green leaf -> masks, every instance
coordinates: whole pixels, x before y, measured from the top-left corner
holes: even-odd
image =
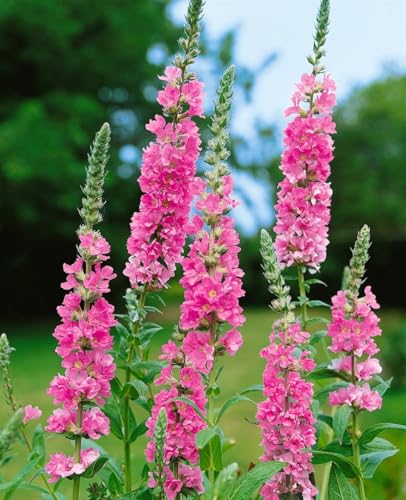
[[[333,428],[332,416],[320,413],[319,413],[317,417],[317,419],[327,425],[331,428]]]
[[[347,428],[349,418],[352,413],[352,408],[347,405],[341,405],[336,411],[333,416],[333,428],[336,434],[338,440],[341,445],[342,443],[342,439]]]
[[[237,463],[232,463],[221,470],[217,477],[211,497],[211,500],[224,500],[228,499],[230,493],[234,485],[238,475],[239,467]]]
[[[171,400],[173,402],[182,402],[192,407],[203,421],[207,423],[206,417],[204,415],[198,406],[190,399],[186,397],[178,397]]]
[[[344,387],[346,387],[349,385],[348,382],[337,382],[324,386],[315,392],[314,397],[315,398],[322,402],[327,400],[328,395],[332,392]]]
[[[372,389],[376,391],[382,396],[383,396],[390,387],[393,379],[393,377],[387,380],[386,381],[379,377],[379,379],[378,377],[379,382],[378,384],[372,387]]]
[[[251,403],[256,406],[256,403],[251,399],[241,394],[237,394],[226,401],[221,408],[217,416],[215,424],[216,423],[217,425],[220,421],[225,412],[230,408],[236,404],[242,401],[247,401]]]
[[[222,448],[220,435],[215,428],[208,428],[199,432],[196,437],[196,444],[199,450],[200,460],[200,466],[202,470],[207,471],[211,470],[218,471],[222,470]]]
[[[101,456],[87,468],[83,474],[81,474],[81,477],[90,478],[92,478],[97,472],[103,468],[109,459],[109,458],[105,456]]]
[[[155,378],[161,371],[163,366],[161,362],[155,361],[140,361],[142,362],[137,362],[130,365],[130,369],[137,379],[141,380],[147,384],[152,382]]]
[[[339,468],[339,467],[333,464],[330,472],[330,476],[328,486],[328,500],[358,500],[359,498],[358,494],[356,490],[343,473]]]
[[[125,383],[122,389],[121,395],[121,399],[127,396],[132,400],[139,399],[137,398],[144,396],[148,392],[148,388],[146,384],[141,380],[134,380]]]
[[[273,476],[284,468],[286,464],[282,462],[271,461],[257,464],[254,468],[239,478],[231,494],[228,498],[230,500],[246,500],[250,498],[252,494],[266,482],[273,478]]]
[[[208,443],[217,433],[215,429],[216,428],[208,427],[198,432],[195,440],[197,448],[200,449],[204,448]]]
[[[310,300],[307,302],[307,306],[310,308],[321,307],[325,307],[330,308],[330,304],[320,300]]]
[[[343,444],[341,444],[336,440],[332,441],[327,445],[319,449],[319,451],[333,453],[347,457],[352,457],[352,446],[351,439],[348,433],[345,433],[343,439]],[[325,463],[325,459],[324,461],[321,463]]]
[[[108,484],[108,488],[111,494],[113,495],[117,495],[123,492],[123,486],[124,488],[123,482],[121,482],[119,477],[113,472],[112,472],[109,477]]]
[[[264,388],[263,384],[256,384],[258,385],[253,385],[246,388],[239,392],[241,393],[238,393],[242,395],[247,394],[253,392],[263,392]]]
[[[147,428],[144,421],[137,426],[131,430],[129,442],[131,443],[133,442],[141,436],[145,434],[147,430]]]
[[[120,337],[128,338],[128,337],[130,334],[129,330],[121,323],[119,321],[114,328],[115,332],[117,332]]]
[[[122,385],[120,381],[120,380],[116,377],[111,380],[111,390],[112,394],[115,398],[120,399],[121,394],[122,390]]]
[[[35,430],[32,439],[32,447],[31,458],[38,457],[38,464],[42,467],[44,466],[45,458],[45,435],[44,430],[41,425],[38,425]]]
[[[309,285],[318,284],[322,285],[326,287],[327,287],[327,284],[319,279],[312,278],[310,279],[305,280],[305,284]]]
[[[361,454],[367,454],[372,452],[381,451],[394,450],[397,448],[391,442],[387,440],[382,438],[376,437],[371,441],[367,443],[363,444],[360,445],[360,448]]]
[[[7,498],[7,495],[11,495],[11,494],[24,480],[27,475],[31,473],[34,468],[35,468],[39,461],[39,457],[36,457],[25,465],[11,480],[0,484],[0,491],[4,491],[5,497],[3,498]]]
[[[379,451],[361,455],[361,465],[364,478],[368,479],[372,478],[376,470],[382,461],[396,454],[400,450],[396,449],[390,449],[392,450]]]
[[[307,375],[307,379],[312,380],[319,380],[329,378],[340,378],[346,381],[350,381],[350,377],[344,372],[342,372],[327,368],[316,368],[316,369],[312,371]]]
[[[327,336],[327,330],[319,330],[311,334],[311,339],[310,337],[309,343],[310,345],[314,345],[318,343],[319,341]]]
[[[120,412],[119,407],[117,403],[114,398],[110,398],[106,403],[103,409],[104,412],[110,421],[110,429],[113,435],[117,437],[118,439],[123,440],[124,436],[123,431],[123,425]]]
[[[350,459],[345,456],[340,454],[322,450],[312,450],[313,458],[312,460],[313,464],[319,464],[326,463],[331,461],[337,464],[345,474],[349,477],[358,477],[362,474],[359,469]]]
[[[306,325],[309,326],[311,325],[320,323],[325,324],[329,324],[330,322],[330,320],[326,318],[322,317],[318,316],[320,317],[314,317],[310,318],[306,321]]]
[[[404,425],[392,423],[380,423],[366,429],[362,434],[360,440],[360,445],[364,445],[372,440],[381,433],[388,430],[401,430],[406,431],[406,426]]]

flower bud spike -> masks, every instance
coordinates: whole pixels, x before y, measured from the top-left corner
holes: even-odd
[[[225,160],[227,160],[230,154],[228,147],[229,135],[228,128],[233,94],[233,88],[235,72],[235,68],[232,64],[224,73],[220,81],[217,93],[217,98],[209,129],[213,135],[208,142],[204,159],[207,164],[213,167],[206,172],[206,177],[209,185],[216,191],[217,185],[220,177],[223,177],[229,173]]]
[[[328,32],[329,24],[330,0],[321,0],[316,21],[316,29],[314,37],[313,51],[314,55],[308,57],[309,62],[313,65],[313,74],[317,74],[322,72],[323,68],[319,64],[320,60],[326,54],[323,48],[325,44]]]
[[[88,165],[86,171],[86,181],[85,185],[82,189],[84,196],[82,200],[82,208],[78,211],[83,221],[84,225],[81,229],[88,231],[94,228],[92,227],[101,222],[103,218],[101,212],[104,205],[103,196],[103,186],[106,173],[106,167],[108,159],[108,153],[111,133],[109,124],[105,122],[96,135],[88,156]]]
[[[16,403],[14,397],[14,391],[9,369],[10,365],[10,356],[14,349],[10,345],[6,334],[4,333],[0,335],[0,372],[3,379],[3,384],[5,400],[7,405],[14,411],[16,411]]]
[[[361,287],[366,270],[366,264],[369,259],[370,237],[370,228],[365,224],[358,233],[352,253],[352,255],[349,266],[350,269],[348,283],[348,288],[354,295],[358,296],[360,288]]]
[[[281,312],[283,309],[290,310],[294,309],[291,304],[290,287],[286,283],[282,275],[277,259],[272,239],[268,232],[264,229],[261,230],[260,247],[260,251],[262,258],[262,267],[264,276],[268,282],[269,285],[268,290],[277,298],[270,303],[273,310]]]
[[[199,53],[199,46],[198,44],[200,32],[200,24],[203,14],[204,0],[190,0],[187,13],[185,17],[186,23],[184,29],[184,36],[178,40],[179,47],[184,51],[184,55],[175,57],[174,65],[180,68],[184,71],[191,65],[194,63],[195,59]]]

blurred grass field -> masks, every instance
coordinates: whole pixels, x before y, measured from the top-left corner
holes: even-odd
[[[29,325],[25,323],[10,325],[2,325],[2,329],[9,335],[10,342],[16,350],[12,358],[12,371],[15,382],[15,393],[18,400],[22,405],[29,404],[39,405],[43,411],[42,423],[44,424],[53,407],[51,399],[45,393],[50,380],[60,369],[60,360],[54,352],[55,342],[51,335],[54,325],[51,321]],[[247,313],[247,322],[243,329],[245,343],[238,355],[234,358],[224,359],[225,369],[221,378],[222,394],[221,399],[226,399],[242,388],[261,383],[261,377],[264,364],[258,353],[266,344],[273,317],[272,313],[265,309],[249,309]],[[256,462],[261,453],[258,430],[254,424],[250,422],[254,419],[255,407],[245,402],[232,408],[225,416],[222,427],[227,430],[227,435],[236,439],[238,444],[226,454],[227,462],[237,461],[245,471],[250,462]],[[382,464],[374,479],[367,482],[368,500],[406,500],[406,434],[391,432],[383,436],[394,442],[402,450],[396,455]],[[397,388],[388,391],[381,411],[364,415],[362,425],[384,422],[406,423],[406,394],[404,389]],[[377,342],[381,344],[389,341],[388,334],[406,318],[404,313],[393,311],[381,311],[383,335]],[[0,471],[5,479],[9,479],[24,465],[25,451],[17,443],[13,448],[15,459]],[[159,350],[159,346],[167,337],[176,321],[177,311],[173,306],[166,315],[165,331],[157,336],[152,353],[152,358]],[[50,436],[47,442],[48,452],[61,451],[71,453],[71,442],[58,436]],[[120,460],[121,454],[121,443],[112,435],[109,439],[101,439],[98,443]],[[134,446],[134,467],[137,471],[143,460],[143,447],[146,441],[140,440]],[[12,497],[16,500],[23,500],[40,498],[38,493],[19,489]],[[0,407],[0,426],[6,420],[8,410],[2,401]],[[135,409],[138,420],[145,418],[144,410]],[[35,426],[31,424],[30,431]]]

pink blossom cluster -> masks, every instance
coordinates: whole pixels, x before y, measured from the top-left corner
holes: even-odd
[[[300,323],[287,324],[280,321],[275,323],[269,346],[262,350],[261,355],[266,361],[266,366],[263,377],[264,387],[264,393],[267,399],[258,405],[257,419],[262,432],[262,442],[265,452],[261,459],[265,461],[274,460],[286,462],[287,466],[262,488],[261,495],[268,500],[277,500],[285,494],[299,495],[305,500],[310,500],[317,494],[317,490],[310,481],[310,475],[313,471],[311,460],[311,454],[305,449],[310,449],[316,442],[315,430],[314,426],[315,420],[311,410],[311,406],[313,394],[313,385],[302,378],[301,371],[311,371],[314,367],[314,362],[310,357],[310,353],[304,349],[310,334],[301,330]],[[299,346],[301,354],[297,355]]]
[[[371,389],[368,383],[363,382],[370,380],[382,371],[379,360],[373,357],[379,350],[373,338],[382,334],[379,325],[379,319],[373,310],[379,308],[375,295],[371,292],[371,287],[367,286],[364,291],[364,297],[357,297],[348,290],[340,291],[332,298],[332,320],[328,328],[328,333],[332,340],[331,351],[335,353],[343,353],[344,357],[335,359],[332,364],[332,368],[347,373],[356,382],[329,394],[330,404],[335,405],[347,404],[356,408],[373,411],[381,407],[382,399],[378,392]]]
[[[194,237],[187,256],[182,263],[184,274],[180,281],[184,289],[184,301],[181,307],[180,327],[188,332],[183,343],[183,348],[188,360],[204,373],[208,373],[212,366],[215,353],[226,352],[231,355],[235,354],[242,345],[242,338],[238,328],[244,323],[245,319],[239,300],[245,293],[242,288],[243,271],[239,267],[239,237],[234,227],[233,219],[226,215],[237,203],[230,198],[232,191],[232,179],[230,174],[218,178],[216,189],[210,189],[207,181],[198,178],[193,185],[193,192],[199,196],[196,206],[200,213],[195,215],[188,229]],[[215,339],[210,338],[209,326],[213,322],[220,324],[228,324],[232,327],[222,335],[217,335]]]
[[[55,409],[48,420],[47,431],[66,434],[71,437],[78,436],[96,439],[109,433],[109,419],[97,406],[86,409],[85,404],[91,402],[101,406],[110,395],[110,382],[115,374],[115,367],[112,356],[106,352],[112,348],[113,338],[110,334],[110,328],[115,325],[114,308],[102,295],[109,292],[109,283],[115,276],[112,267],[104,264],[110,251],[110,244],[96,231],[80,231],[79,238],[78,257],[72,265],[64,264],[64,270],[67,274],[66,281],[60,286],[69,292],[65,295],[62,305],[57,308],[61,323],[55,328],[54,335],[58,342],[56,352],[62,357],[62,366],[65,370],[64,375],[59,374],[51,381],[48,394],[54,397],[54,403],[63,407]],[[67,457],[63,454],[53,455],[46,467],[52,481],[75,474],[80,474],[99,456],[95,450],[89,449],[82,452],[80,463],[75,463],[73,457]]]
[[[335,104],[335,82],[325,74],[321,79],[312,74],[304,74],[296,85],[297,89],[292,98],[293,106],[286,110],[285,115],[296,115],[288,124],[284,132],[284,150],[280,166],[285,178],[280,182],[276,207],[276,223],[274,229],[276,234],[275,247],[279,263],[283,267],[299,264],[317,270],[326,257],[326,250],[328,243],[328,226],[330,219],[330,211],[332,191],[328,180],[330,173],[330,163],[333,158],[333,141],[331,136],[335,131],[335,125],[332,119],[332,109]]]
[[[182,490],[191,488],[198,493],[203,492],[201,473],[197,465],[199,457],[195,442],[196,434],[206,425],[192,407],[185,403],[173,402],[174,398],[187,395],[205,415],[206,409],[206,398],[203,375],[208,374],[213,367],[214,357],[226,352],[233,356],[242,345],[242,337],[237,328],[245,321],[238,299],[244,295],[241,278],[243,274],[239,267],[238,255],[239,249],[239,237],[233,226],[233,220],[226,215],[235,204],[231,198],[232,184],[231,175],[218,176],[215,190],[210,188],[208,182],[198,178],[192,183],[192,193],[198,195],[196,207],[199,212],[188,226],[188,232],[194,236],[188,255],[182,262],[184,274],[180,282],[185,290],[185,299],[181,307],[180,327],[186,334],[180,347],[172,341],[163,346],[161,358],[169,363],[156,382],[166,384],[170,387],[156,395],[152,416],[147,423],[149,436],[153,437],[156,420],[160,410],[164,405],[168,418],[167,433],[165,443],[165,462],[169,465],[175,461],[181,464],[176,478],[167,466],[164,488],[166,495],[171,500]],[[231,327],[223,334],[215,333],[215,338],[211,335],[212,327],[228,323]],[[146,452],[147,459],[152,462],[155,454],[154,443],[150,440]],[[179,367],[178,379],[174,375],[174,367]],[[150,484],[154,486],[154,478]]]
[[[97,450],[89,448],[82,451],[80,457],[80,462],[75,464],[73,457],[67,457],[64,453],[59,453],[52,455],[50,460],[46,466],[46,470],[50,477],[50,482],[56,482],[61,478],[65,478],[74,475],[82,474],[88,467],[98,459],[100,455]]]
[[[203,493],[202,475],[198,466],[199,456],[195,443],[195,435],[206,426],[204,422],[193,407],[186,403],[175,399],[185,396],[193,402],[203,414],[205,414],[206,396],[202,377],[196,368],[187,363],[183,351],[172,340],[162,347],[161,359],[169,363],[162,371],[161,375],[156,381],[157,385],[164,384],[168,387],[155,395],[152,413],[146,424],[148,428],[147,434],[151,439],[154,434],[156,422],[161,408],[165,408],[167,417],[167,424],[164,448],[165,475],[164,488],[166,496],[169,500],[175,499],[178,493],[186,489],[192,489],[198,493]],[[145,453],[147,460],[153,463],[155,456],[155,444],[152,438],[148,443]],[[149,482],[149,487],[155,487],[156,483],[155,479],[152,475]],[[177,473],[175,478],[175,469]]]
[[[188,221],[190,208],[193,196],[190,190],[190,185],[194,178],[201,142],[198,128],[192,119],[195,116],[202,116],[202,85],[196,78],[183,83],[180,68],[169,66],[160,78],[166,82],[165,88],[158,92],[158,101],[163,107],[164,115],[171,117],[167,119],[158,114],[145,128],[157,136],[155,142],[151,142],[144,151],[140,177],[138,181],[142,192],[139,211],[133,214],[130,226],[132,231],[127,244],[130,257],[123,273],[129,278],[132,288],[145,283],[154,288],[162,288],[174,274],[176,265],[180,260],[186,236],[185,227]]]

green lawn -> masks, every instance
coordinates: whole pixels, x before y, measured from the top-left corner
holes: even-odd
[[[53,323],[43,323],[30,326],[3,325],[2,328],[8,333],[10,340],[16,351],[13,355],[12,369],[15,381],[15,393],[20,403],[24,405],[30,403],[41,406],[43,412],[43,424],[52,410],[52,402],[45,392],[50,379],[59,369],[59,357],[54,353],[55,341],[51,335]],[[224,359],[226,367],[222,376],[222,399],[230,396],[241,388],[260,383],[264,364],[258,353],[266,343],[273,316],[269,311],[252,309],[247,312],[247,322],[244,328],[245,344],[236,358]],[[249,421],[254,420],[255,406],[245,403],[231,409],[223,421],[223,425],[229,436],[237,439],[237,444],[228,454],[228,461],[238,461],[245,470],[251,461],[257,461],[261,451],[258,445],[260,435],[255,425]],[[368,499],[373,500],[406,499],[406,436],[398,433],[385,436],[395,442],[402,450],[399,454],[387,461],[368,488]],[[406,398],[403,390],[391,390],[385,398],[383,410],[364,416],[364,423],[371,423],[387,421],[406,423]],[[14,448],[15,460],[3,469],[2,473],[6,479],[11,478],[22,464],[24,455],[18,443]],[[64,438],[52,436],[48,441],[49,452],[64,450],[70,454],[71,443]],[[383,311],[382,316],[382,326],[389,331],[403,318],[401,313]],[[120,442],[113,437],[99,440],[100,444],[120,459]],[[166,332],[157,339],[154,349],[155,353],[159,350],[159,345],[167,336],[176,319],[176,311],[172,309],[169,313],[171,324],[167,324]],[[134,469],[143,461],[142,450],[144,443],[134,446]],[[17,500],[38,499],[35,492],[21,491],[12,496]],[[0,425],[5,421],[7,410],[2,400],[0,407]],[[145,417],[137,410],[140,419]],[[381,340],[385,341],[385,335]]]

